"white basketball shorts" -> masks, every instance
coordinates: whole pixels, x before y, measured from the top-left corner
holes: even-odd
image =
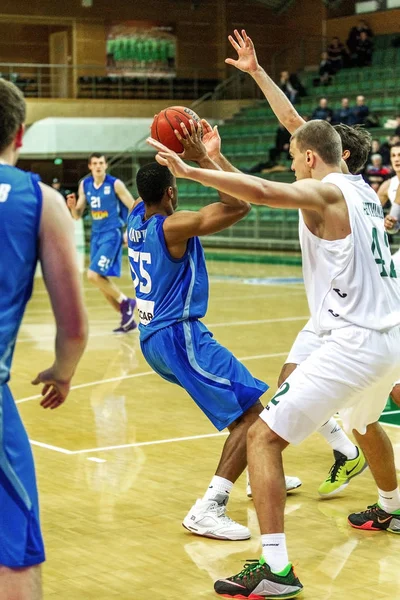
[[[299,444],[328,420],[334,413],[339,412],[345,429],[349,432],[354,429],[364,435],[367,425],[377,421],[385,405],[393,384],[400,371],[400,326],[384,333],[353,326],[349,326],[335,330],[319,339],[317,346],[280,387],[260,416],[274,432],[290,443]]]

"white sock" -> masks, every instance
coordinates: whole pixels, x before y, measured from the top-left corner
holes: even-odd
[[[400,510],[400,491],[398,486],[395,490],[389,492],[378,489],[378,493],[379,497],[378,503],[381,508],[388,513],[392,514]]]
[[[208,500],[214,500],[219,503],[217,504],[226,505],[231,491],[233,487],[233,483],[225,478],[215,475],[212,479],[208,488],[202,500],[210,501]]]
[[[262,551],[263,556],[273,572],[278,573],[282,571],[287,566],[289,562],[286,544],[286,537],[284,533],[274,534],[265,534],[261,535]]]
[[[122,293],[121,292],[117,300],[117,301],[120,305],[123,301],[126,301],[128,299],[127,296]]]
[[[356,458],[358,454],[358,450],[354,443],[350,440],[335,419],[333,417],[323,425],[322,425],[318,431],[323,436],[333,449],[338,451],[345,455],[348,459],[352,459]]]

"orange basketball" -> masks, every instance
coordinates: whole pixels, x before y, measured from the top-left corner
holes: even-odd
[[[174,131],[176,128],[183,137],[183,133],[179,123],[184,123],[189,132],[191,131],[189,120],[193,120],[201,130],[201,136],[202,134],[202,127],[199,116],[195,112],[188,108],[180,106],[173,106],[163,110],[155,116],[151,128],[151,136],[155,139],[162,143],[170,149],[178,153],[183,152],[184,148],[180,142],[176,137]]]

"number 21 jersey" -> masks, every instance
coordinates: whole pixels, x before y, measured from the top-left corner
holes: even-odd
[[[140,320],[139,330],[141,341],[145,340],[158,330],[187,319],[198,319],[204,317],[207,310],[208,298],[208,278],[203,250],[198,237],[188,239],[186,251],[182,258],[176,259],[171,256],[166,245],[163,229],[163,223],[167,217],[162,215],[154,215],[147,220],[144,219],[145,211],[145,204],[141,201],[128,216],[128,249],[131,273],[136,291],[136,297]]]

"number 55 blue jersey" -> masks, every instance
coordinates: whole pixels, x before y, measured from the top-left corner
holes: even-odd
[[[147,220],[144,219],[145,204],[141,201],[130,214],[128,220],[128,235],[129,259],[132,277],[136,291],[136,297],[140,320],[139,328],[141,342],[159,330],[182,320],[203,318],[206,312],[208,301],[208,278],[203,250],[198,237],[189,239],[186,251],[182,258],[176,259],[171,256],[167,248],[164,237],[163,226],[166,216],[156,214]]]

